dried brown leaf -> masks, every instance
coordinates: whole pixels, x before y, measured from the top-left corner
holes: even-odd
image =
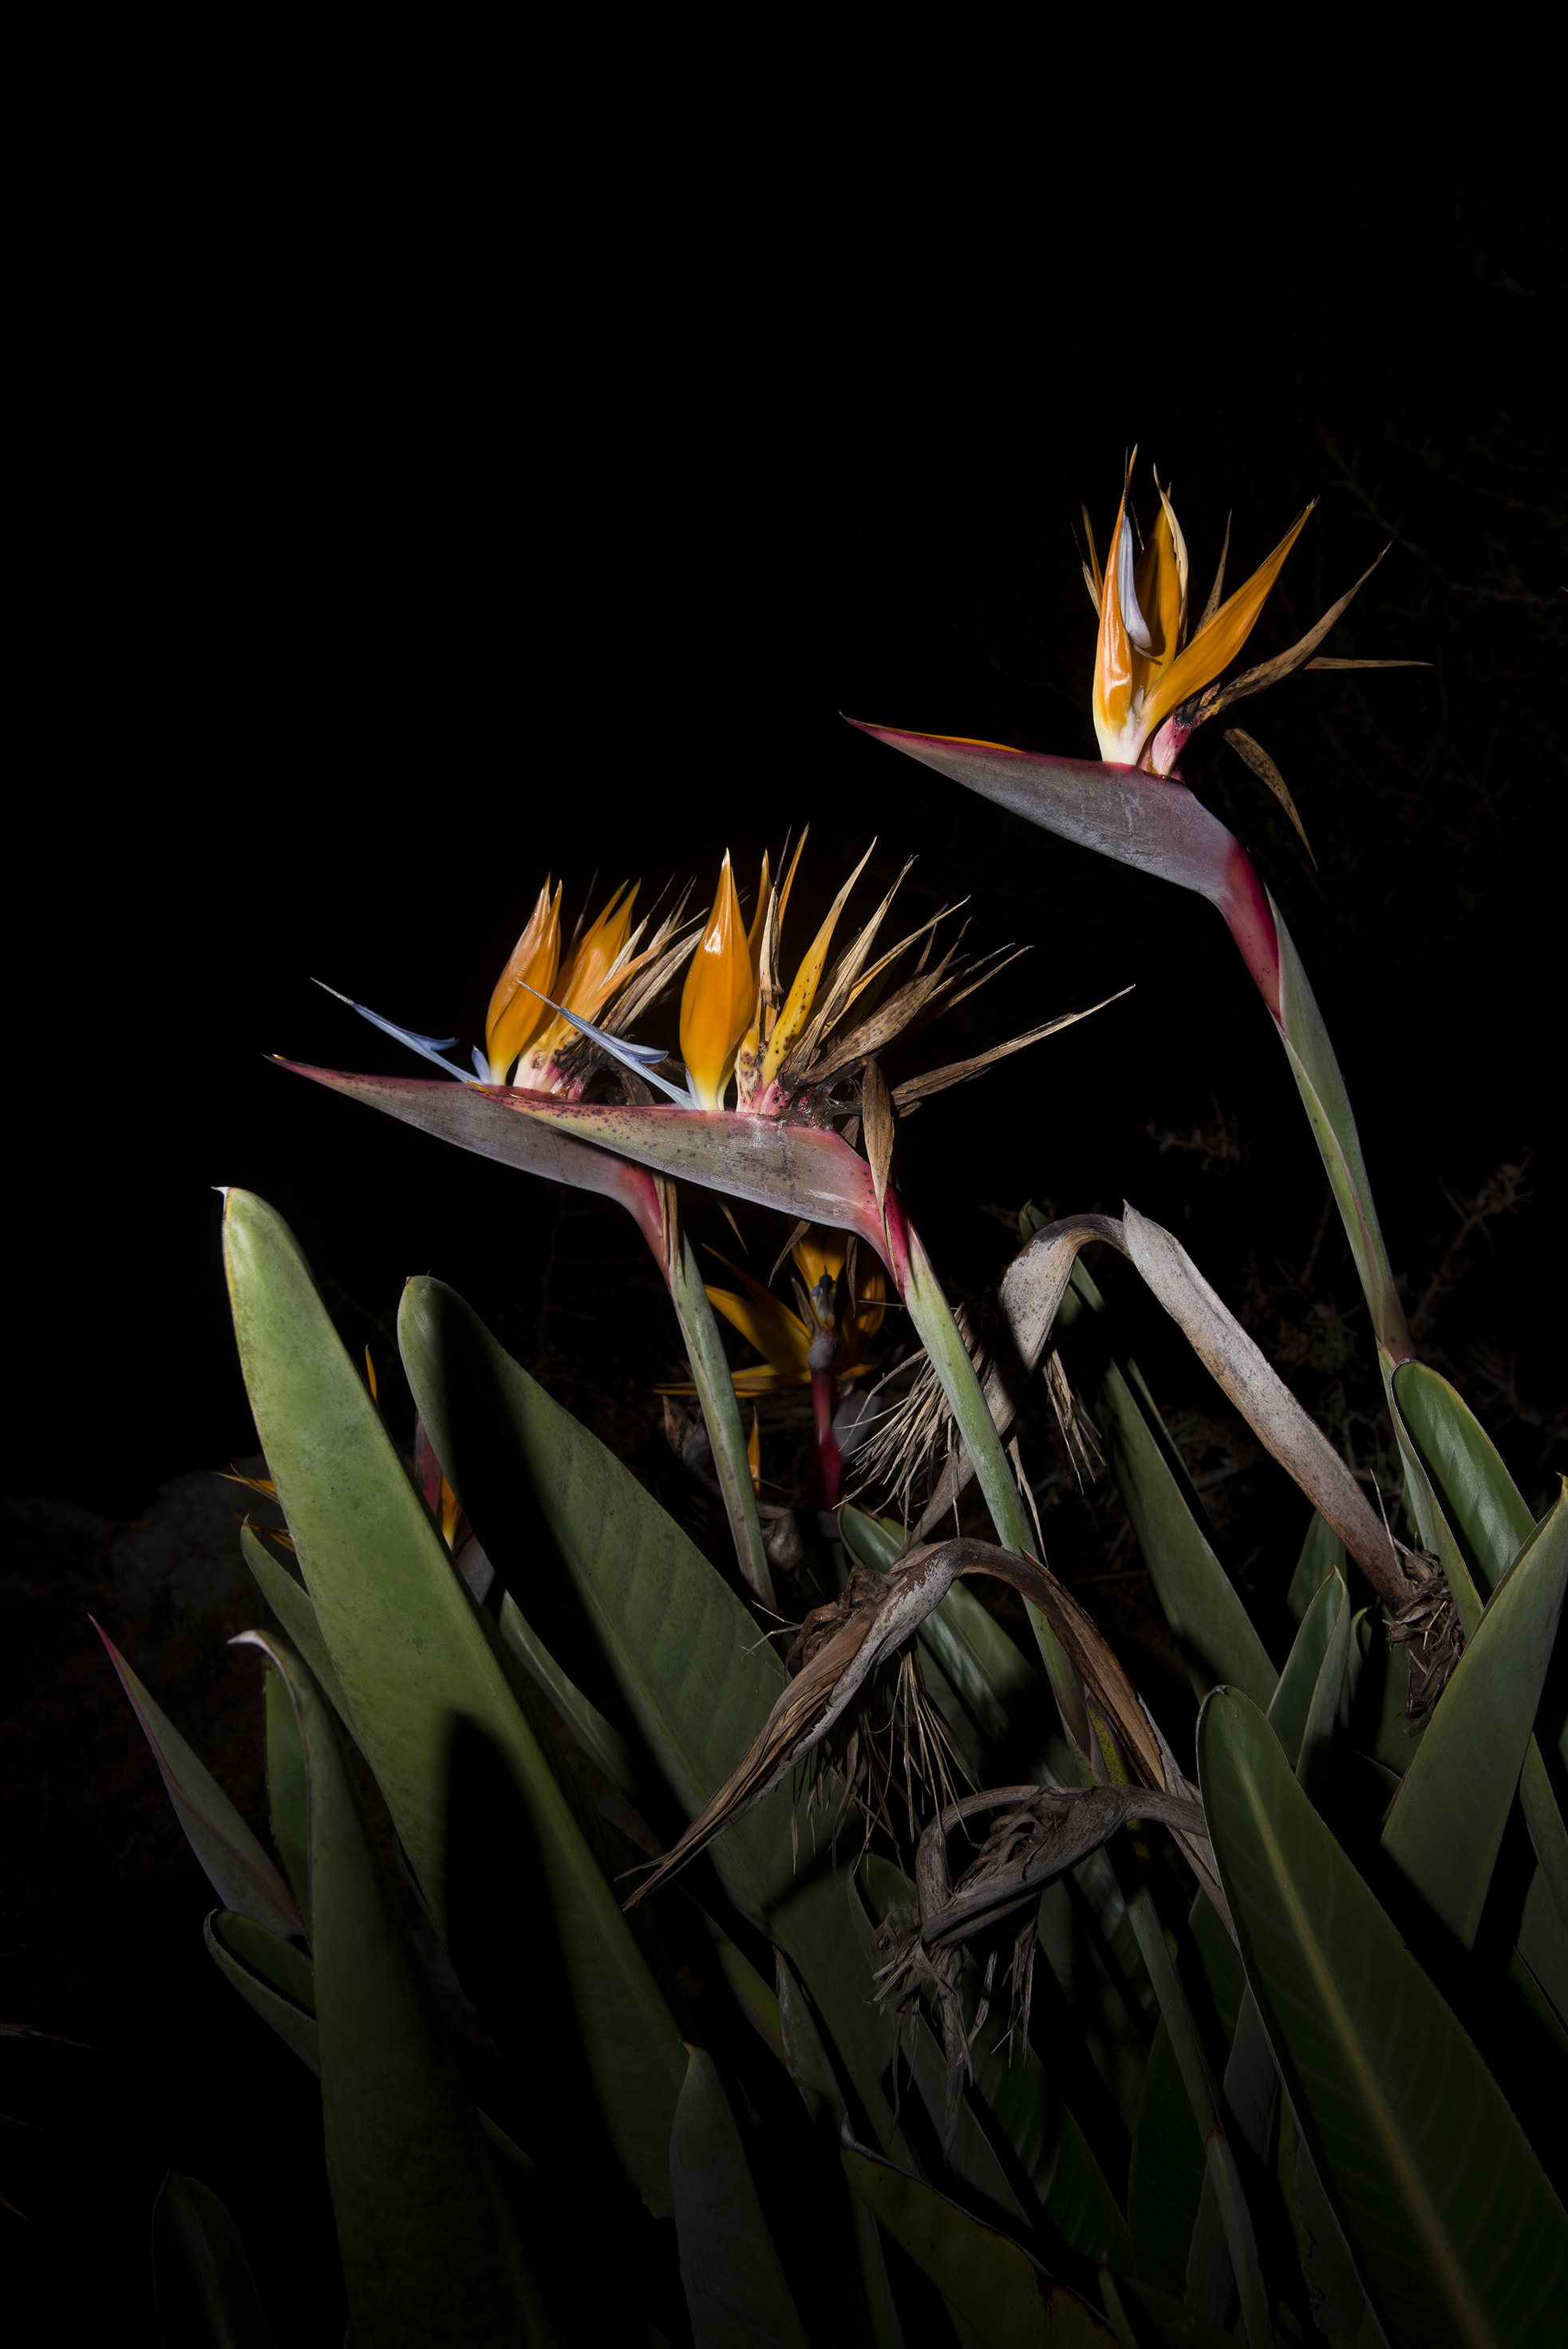
[[[900,1110],[981,1073],[994,1062],[1089,1016],[1132,990],[1130,987],[1078,1013],[1059,1016],[981,1054],[908,1081],[894,1090],[892,1097],[895,1107]]]
[[[1316,870],[1316,860],[1292,795],[1272,759],[1254,738],[1238,727],[1226,730],[1222,738],[1273,793],[1283,807]]]

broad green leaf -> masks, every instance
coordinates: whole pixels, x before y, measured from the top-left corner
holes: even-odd
[[[1293,1769],[1299,1757],[1314,1693],[1335,1624],[1348,1596],[1341,1574],[1334,1570],[1323,1583],[1300,1619],[1300,1628],[1266,1714]]]
[[[1199,1761],[1204,1804],[1249,1982],[1320,2178],[1390,2339],[1470,2344],[1470,2349],[1528,2349],[1556,2338],[1568,2272],[1568,2222],[1512,2116],[1469,2039],[1303,1793],[1268,1723],[1240,1692],[1217,1692],[1199,1720]]]
[[[275,1671],[267,1670],[265,1694],[268,1802],[273,1836],[298,1907],[306,1939],[309,1940],[307,1793],[303,1754],[292,1700]]]
[[[931,2188],[859,2146],[846,2142],[841,2157],[850,2185],[988,2349],[1108,2349],[1116,2335],[1101,2316],[1047,2272],[1021,2246]]]
[[[194,2178],[171,2171],[153,2208],[152,2263],[159,2319],[164,2349],[277,2349],[247,2257],[231,2215],[218,2197]]]
[[[1238,2013],[1224,2073],[1221,2099],[1227,2132],[1233,2146],[1245,2146],[1254,2158],[1250,2174],[1256,2181],[1265,2165],[1273,2120],[1279,2077],[1254,2000],[1245,1992]],[[1234,2268],[1213,2171],[1206,2167],[1186,2265],[1185,2298],[1189,2305],[1210,2316],[1217,2324],[1227,2322],[1236,2304]]]
[[[313,1961],[249,1920],[225,1912],[215,1912],[204,1921],[204,1937],[210,1954],[234,1987],[318,2077],[320,2071],[319,2037],[317,2021]],[[514,2166],[537,2176],[535,2161],[482,2109],[477,2115],[484,2138]]]
[[[1179,2297],[1184,2291],[1192,2235],[1201,2200],[1205,2171],[1204,2149],[1169,2034],[1162,2021],[1148,2056],[1129,2170],[1128,2215],[1133,2244],[1133,2257],[1120,2264]]]
[[[319,2035],[315,2015],[314,1970],[309,1959],[254,1924],[230,1912],[214,1912],[204,1920],[203,1934],[208,1952],[230,1983],[316,2075],[320,2072]]]
[[[784,2041],[780,2000],[776,1990],[767,1983],[733,1940],[706,1914],[703,1920],[711,1938],[724,1979],[745,2017],[780,2063],[789,2069]]]
[[[556,1577],[580,1605],[596,1657],[688,1816],[695,1816],[761,1729],[786,1680],[781,1665],[741,1601],[618,1460],[503,1351],[465,1304],[440,1282],[410,1281],[400,1309],[400,1346],[421,1419],[488,1556],[545,1600]],[[843,1887],[814,1844],[804,1799],[793,1825],[788,1790],[782,1788],[717,1840],[711,1851],[731,1900],[796,1963],[839,2050],[856,2093],[883,2143],[907,2157],[880,2082],[891,2054],[891,2024],[869,2002],[866,1968],[846,1926]]]
[[[1263,1706],[1271,1701],[1278,1677],[1239,1594],[1202,1532],[1185,1495],[1186,1475],[1151,1402],[1134,1392],[1135,1370],[1125,1372],[1095,1322],[1106,1312],[1103,1298],[1080,1262],[1075,1265],[1059,1319],[1060,1328],[1080,1332],[1085,1367],[1080,1379],[1106,1448],[1107,1460],[1168,1623],[1179,1646],[1197,1695],[1223,1681],[1243,1687]]]
[[[1382,1848],[1468,1950],[1474,1942],[1521,1772],[1558,1628],[1568,1567],[1568,1497],[1567,1493],[1530,1537],[1489,1602],[1430,1720],[1382,1830]]]
[[[802,2096],[814,2127],[837,2143],[847,2122],[847,2107],[804,1989],[782,1953],[776,1954],[780,2025],[785,2064]],[[862,2199],[850,2191],[848,2200],[857,2259],[875,2349],[905,2349],[903,2329],[888,2274],[885,2252],[877,2220]]]
[[[587,2070],[616,2152],[650,2208],[668,2209],[668,2136],[685,2069],[678,2033],[615,1896],[508,1684],[488,1622],[475,1609],[358,1373],[336,1336],[292,1235],[263,1202],[235,1190],[226,1199],[225,1250],[241,1354],[253,1411],[325,1640],[373,1770],[439,1926],[449,1929],[451,1837],[476,1829],[503,1840],[467,1878],[541,1871]],[[473,1770],[484,1790],[460,1794],[455,1774]]]
[[[342,1753],[330,1707],[306,1668],[275,1642],[252,1633],[285,1677],[296,1707],[308,1781],[311,1900],[315,1929],[313,1982],[318,2032],[327,2173],[355,2338],[362,2349],[422,2349],[434,2339],[510,2345],[553,2337],[485,2150],[481,2125],[364,1818]]]
[[[1352,1652],[1354,1620],[1342,1583],[1342,1599],[1326,1640],[1324,1652],[1310,1698],[1296,1763],[1296,1778],[1312,1798],[1321,1806],[1326,1787],[1330,1753],[1344,1708],[1348,1667]]]
[[[203,1870],[225,1904],[285,1936],[301,1932],[302,1921],[288,1885],[247,1824],[96,1621],[99,1634],[151,1749],[178,1819]]]
[[[1385,2349],[1385,2336],[1369,2302],[1341,2230],[1293,2116],[1287,2109],[1281,2120],[1278,2172],[1311,2301],[1316,2329],[1337,2349]]]
[[[1239,2295],[1249,2349],[1263,2349],[1271,2333],[1270,2304],[1260,2265],[1254,2221],[1242,2184],[1201,2036],[1172,1959],[1163,1926],[1145,1884],[1128,1893],[1128,1909],[1203,2144],[1208,2186],[1211,2184]],[[1199,2261],[1199,2282],[1217,2302],[1221,2291],[1218,2263]],[[1195,2274],[1190,2257],[1188,2271],[1189,2294]],[[1200,2313],[1220,2313],[1219,2306]]]
[[[1123,2349],[1234,2349],[1233,2336],[1202,2317],[1182,2301],[1145,2280],[1114,2276],[1108,2269],[1101,2271],[1102,2296]],[[1137,2320],[1136,2327],[1127,2313],[1129,2308]]]
[[[1134,2248],[1132,2260],[1121,2264],[1135,2268],[1138,2276],[1180,2296],[1185,2289],[1193,2236],[1203,2196],[1206,2170],[1202,2139],[1169,2032],[1162,2019],[1149,2053],[1129,2168],[1128,2202]],[[1205,2051],[1216,2075],[1225,2070],[1245,1989],[1244,1976],[1228,1935],[1206,1898],[1195,1899],[1181,1952],[1181,1968],[1194,2011],[1211,2018],[1219,2036],[1205,2039]],[[1231,2275],[1226,2251],[1226,2276]]]
[[[1467,1640],[1475,1635],[1483,1613],[1483,1598],[1470,1569],[1469,1557],[1427,1472],[1421,1450],[1405,1419],[1401,1399],[1403,1385],[1392,1389],[1395,1426],[1418,1519],[1441,1563]],[[1518,1783],[1521,1805],[1555,1912],[1560,1940],[1568,1945],[1568,1831],[1536,1736],[1531,1735]],[[1471,1437],[1461,1443],[1452,1428],[1459,1424],[1439,1392],[1442,1381],[1409,1381],[1409,1389],[1433,1427],[1447,1419],[1453,1440],[1444,1454],[1451,1482],[1478,1529],[1486,1522],[1458,1464],[1472,1458],[1478,1447]],[[1558,1728],[1557,1753],[1560,1761],[1568,1761],[1568,1720]],[[1537,1908],[1532,1924],[1538,1938],[1546,1928],[1545,1913]],[[1493,1523],[1503,1523],[1501,1500],[1493,1513]],[[1555,1964],[1560,1972],[1568,1960],[1559,1951]]]
[[[629,1753],[625,1740],[558,1666],[508,1594],[504,1594],[499,1612],[498,1627],[503,1642],[554,1703],[586,1754],[622,1792],[630,1795],[635,1789]]]
[[[713,2060],[702,2051],[688,2047],[688,2075],[679,2100],[670,2147],[670,2170],[681,2274],[696,2349],[806,2349],[806,2340],[752,2178],[742,2144]]]
[[[342,1724],[358,1744],[358,1734],[323,1637],[310,1592],[275,1557],[249,1525],[241,1527],[242,1553],[273,1613],[333,1704]]]
[[[1533,1529],[1535,1521],[1489,1437],[1451,1384],[1425,1365],[1410,1360],[1394,1372],[1393,1389],[1406,1433],[1416,1446],[1435,1497],[1462,1548],[1469,1571],[1483,1599],[1489,1596]]]
[[[1343,1576],[1346,1566],[1345,1544],[1319,1513],[1314,1510],[1305,1535],[1298,1562],[1286,1595],[1286,1608],[1298,1625],[1302,1622],[1312,1601],[1328,1577],[1336,1570]]]

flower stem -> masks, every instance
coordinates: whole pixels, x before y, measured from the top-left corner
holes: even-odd
[[[690,1239],[680,1232],[667,1275],[711,1448],[715,1474],[732,1531],[741,1573],[761,1604],[773,1611],[777,1605],[751,1479],[745,1433],[718,1329]]]

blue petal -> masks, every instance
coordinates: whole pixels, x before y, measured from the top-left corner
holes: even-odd
[[[629,1044],[601,1030],[574,1012],[553,1001],[525,981],[519,983],[620,1064],[638,1073],[682,1107],[696,1106],[688,1089],[679,1088],[654,1072],[656,1064],[670,1057],[664,1049]]]
[[[433,1039],[399,1026],[376,1012],[317,981],[327,992],[332,993],[380,1030],[434,1064],[447,1076],[470,1084],[474,1081],[467,1073],[441,1057],[441,1049],[454,1045],[457,1038]]]
[[[489,1061],[478,1047],[472,1047],[472,1062],[480,1082],[487,1083],[491,1082]]]

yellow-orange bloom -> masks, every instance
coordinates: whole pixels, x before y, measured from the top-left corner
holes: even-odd
[[[1229,664],[1250,635],[1287,554],[1313,509],[1307,507],[1264,564],[1226,602],[1218,602],[1224,567],[1198,627],[1188,641],[1189,566],[1187,550],[1169,496],[1159,483],[1160,514],[1139,555],[1127,501],[1130,465],[1103,574],[1090,534],[1087,576],[1100,618],[1092,697],[1094,719],[1102,756],[1109,763],[1142,765],[1158,775],[1169,774],[1180,745],[1172,732],[1162,741],[1159,731],[1175,713]]]
[[[519,1062],[514,1081],[520,1086],[547,1090],[551,1065],[574,1032],[573,1014],[592,1022],[633,967],[628,954],[632,910],[640,885],[622,885],[568,950],[553,987],[544,989],[563,1009],[553,1014],[545,1004],[538,1007],[548,1025],[544,1025]]]
[[[491,1083],[505,1084],[509,1071],[551,1014],[542,997],[554,997],[559,962],[561,885],[557,885],[553,899],[547,878],[529,920],[493,993],[486,1019],[485,1049]]]
[[[839,1381],[860,1377],[867,1368],[867,1352],[885,1317],[886,1288],[883,1269],[873,1258],[861,1259],[855,1283],[856,1295],[835,1319],[836,1294],[846,1260],[846,1236],[815,1225],[791,1252],[799,1278],[796,1295],[801,1312],[793,1311],[761,1283],[722,1256],[719,1259],[744,1283],[744,1296],[711,1287],[706,1291],[713,1306],[765,1359],[762,1364],[732,1373],[736,1393],[751,1397],[810,1384],[812,1372],[809,1356],[813,1340],[826,1330],[835,1337],[831,1372]]]
[[[726,852],[712,910],[689,966],[682,995],[680,1025],[680,1049],[692,1100],[700,1109],[719,1110],[741,1045],[753,1023],[758,991],[757,968],[733,881],[730,854]]]

